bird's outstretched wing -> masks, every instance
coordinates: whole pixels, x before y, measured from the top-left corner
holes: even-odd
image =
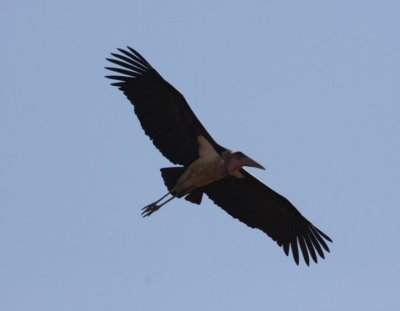
[[[212,201],[223,209],[232,216],[251,227],[260,229],[273,239],[278,245],[283,247],[284,253],[288,256],[290,248],[296,264],[299,264],[299,246],[305,262],[309,266],[310,256],[317,264],[317,252],[320,257],[324,258],[324,250],[329,253],[329,249],[326,241],[333,242],[329,237],[313,225],[285,198],[271,189],[244,170],[242,168],[241,172],[244,178],[238,178],[230,176],[209,185],[205,187],[204,191]]]
[[[197,137],[201,135],[212,145],[217,152],[222,153],[225,149],[217,144],[207,132],[195,115],[180,92],[162,78],[152,66],[136,51],[127,46],[127,50],[119,49],[120,54],[110,53],[114,58],[106,59],[119,67],[107,67],[105,68],[119,74],[105,77],[118,81],[111,84],[121,89],[133,105],[134,109],[143,129],[163,155],[175,164],[187,166],[197,159],[199,149]]]

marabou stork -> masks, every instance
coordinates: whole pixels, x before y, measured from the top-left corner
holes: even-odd
[[[317,264],[317,254],[324,259],[324,251],[330,252],[326,241],[333,242],[330,238],[309,221],[285,198],[258,180],[241,167],[250,166],[263,169],[261,165],[241,152],[233,152],[216,143],[195,115],[180,92],[162,78],[160,74],[136,51],[127,46],[127,50],[118,49],[120,53],[110,53],[115,58],[107,58],[108,61],[118,66],[105,68],[119,74],[106,77],[117,81],[111,84],[117,87],[124,93],[134,106],[134,110],[145,132],[163,155],[173,163],[182,166],[165,168],[161,168],[161,175],[169,192],[157,201],[143,208],[142,216],[148,216],[173,199],[183,197],[194,204],[200,204],[204,193],[216,204],[232,216],[251,227],[260,229],[273,239],[284,251],[288,256],[290,248],[296,264],[299,264],[299,246],[305,262],[309,266],[310,256]]]

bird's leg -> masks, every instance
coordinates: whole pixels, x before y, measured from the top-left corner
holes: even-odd
[[[164,205],[170,201],[175,198],[175,194],[174,196],[171,192],[168,192],[167,194],[163,196],[158,200],[142,208],[142,216],[144,217],[149,216],[160,208]],[[172,196],[172,197],[162,203],[158,205],[158,203],[171,194]]]

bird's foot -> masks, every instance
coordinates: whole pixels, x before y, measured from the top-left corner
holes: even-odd
[[[140,214],[144,217],[150,216],[150,215],[158,210],[161,206],[162,205],[157,205],[156,202],[148,205],[143,208],[142,209],[142,214]]]

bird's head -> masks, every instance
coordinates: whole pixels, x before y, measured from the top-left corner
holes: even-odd
[[[265,168],[261,165],[240,151],[238,152],[236,152],[226,151],[222,153],[222,157],[224,158],[226,166],[228,173],[233,173],[237,171],[243,167],[244,166],[254,167],[265,170]]]

